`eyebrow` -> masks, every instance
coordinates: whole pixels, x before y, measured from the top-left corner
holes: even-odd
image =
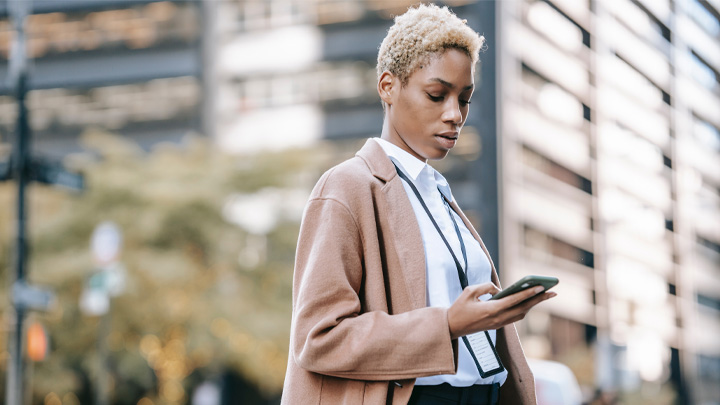
[[[448,88],[452,89],[456,88],[454,84],[444,80],[440,78],[431,78],[430,81],[433,81],[439,83]],[[469,84],[471,85],[466,86],[461,90],[464,91],[470,90],[474,88],[474,84]]]

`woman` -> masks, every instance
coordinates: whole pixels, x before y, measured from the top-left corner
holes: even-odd
[[[282,402],[288,404],[489,404],[501,402],[512,404],[535,403],[534,382],[512,323],[524,317],[531,307],[555,295],[530,289],[498,300],[484,301],[498,290],[498,279],[483,243],[456,203],[445,179],[426,162],[444,158],[453,147],[466,120],[474,86],[473,73],[484,39],[446,8],[421,5],[396,18],[380,48],[378,58],[378,90],[385,112],[381,137],[369,139],[355,157],[327,171],[315,186],[305,211],[298,242],[295,266],[290,354]],[[492,356],[494,347],[500,359]]]

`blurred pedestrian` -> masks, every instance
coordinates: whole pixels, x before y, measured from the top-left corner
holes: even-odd
[[[474,404],[535,404],[535,384],[513,324],[537,304],[555,295],[529,289],[498,300],[485,301],[500,290],[497,275],[480,237],[457,205],[446,179],[426,162],[444,158],[455,145],[466,120],[474,88],[474,68],[485,40],[445,7],[422,4],[397,17],[379,48],[377,88],[385,111],[381,137],[369,139],[356,156],[326,172],[314,188],[304,214],[297,247],[293,291],[293,311],[289,361],[282,400],[282,404]]]

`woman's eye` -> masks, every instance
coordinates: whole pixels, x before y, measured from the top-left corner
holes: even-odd
[[[427,94],[430,100],[434,102],[439,102],[443,100],[443,96],[434,96],[428,93],[429,94]]]
[[[470,103],[471,105],[471,101],[469,100],[459,100],[459,104],[464,107],[469,105]]]

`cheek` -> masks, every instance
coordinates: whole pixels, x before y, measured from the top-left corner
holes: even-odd
[[[407,94],[405,91],[399,99],[400,105],[404,111],[411,111],[415,108],[417,103],[415,99],[412,95]]]
[[[414,99],[408,97],[404,97],[399,99],[398,108],[399,117],[405,125],[410,126],[415,126],[420,117],[424,115],[421,107],[421,103]]]

